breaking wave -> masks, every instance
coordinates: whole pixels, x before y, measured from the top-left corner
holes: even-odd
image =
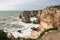
[[[9,14],[4,14],[6,15],[2,14],[4,15],[0,15],[0,29],[5,31],[6,32],[19,30],[24,30],[35,26],[36,27],[39,25],[37,24],[29,23],[25,23],[21,22],[21,18],[20,20],[18,15],[21,13],[16,13],[12,15],[12,12],[9,16]],[[33,18],[30,19],[33,20]]]

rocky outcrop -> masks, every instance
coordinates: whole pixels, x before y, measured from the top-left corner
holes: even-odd
[[[38,18],[40,18],[40,16],[42,12],[42,10],[38,10],[38,12],[35,17]]]
[[[29,23],[31,22],[30,17],[35,17],[37,15],[38,11],[25,11],[19,15],[19,18],[22,19],[22,22]]]
[[[29,17],[30,11],[26,11],[22,12],[19,16],[20,19],[22,19],[22,18],[27,16],[28,17]]]
[[[32,22],[35,24],[40,24],[40,19],[39,18],[35,20]]]
[[[21,14],[20,14],[19,18],[23,19],[22,20],[22,22],[28,23],[32,22],[30,21],[29,12],[30,11],[25,11]]]
[[[35,11],[31,11],[30,15],[31,14],[30,18],[31,17],[33,17],[37,15],[38,11],[39,10]]]
[[[22,17],[22,22],[29,23],[31,23],[30,18],[26,16],[24,17]]]
[[[39,12],[36,10],[37,11],[34,10],[32,11],[26,11],[22,12],[19,16],[20,19],[25,16],[32,17],[37,16],[35,15]]]
[[[39,29],[41,30],[43,27],[44,30],[49,29],[55,27],[60,27],[60,9],[59,9],[57,5],[57,7],[53,6],[52,7],[48,7],[43,10],[40,16],[40,25]]]

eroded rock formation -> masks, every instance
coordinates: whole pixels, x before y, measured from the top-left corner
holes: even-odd
[[[36,16],[38,12],[39,11],[34,11],[36,10],[32,11],[25,11],[19,15],[19,18],[22,19],[22,22],[29,23],[31,22],[30,18],[32,17],[36,17]],[[38,21],[40,20],[35,21],[37,22],[32,22],[38,24]]]
[[[40,25],[39,29],[42,30],[40,29],[44,28],[43,32],[45,29],[49,29],[55,27],[60,27],[60,9],[57,5],[57,7],[53,6],[52,7],[48,7],[44,9],[41,13],[40,18]]]
[[[23,19],[22,20],[22,22],[28,23],[32,22],[30,20],[29,14],[31,13],[29,11],[25,11],[21,14],[20,14],[19,18]]]

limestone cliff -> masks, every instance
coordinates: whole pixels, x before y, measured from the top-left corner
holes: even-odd
[[[41,13],[40,17],[39,15],[40,19],[40,25],[39,29],[41,30],[41,29],[45,29],[43,30],[41,31],[43,31],[46,29],[52,28],[55,27],[60,27],[60,5],[56,6],[53,6],[45,8]]]

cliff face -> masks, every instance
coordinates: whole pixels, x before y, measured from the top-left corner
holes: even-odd
[[[53,7],[48,7],[46,8],[42,11],[40,17],[39,15],[40,19],[40,24],[39,28],[41,31],[42,27],[44,30],[42,30],[43,32],[46,28],[47,29],[55,27],[60,27],[60,6],[51,6]]]

